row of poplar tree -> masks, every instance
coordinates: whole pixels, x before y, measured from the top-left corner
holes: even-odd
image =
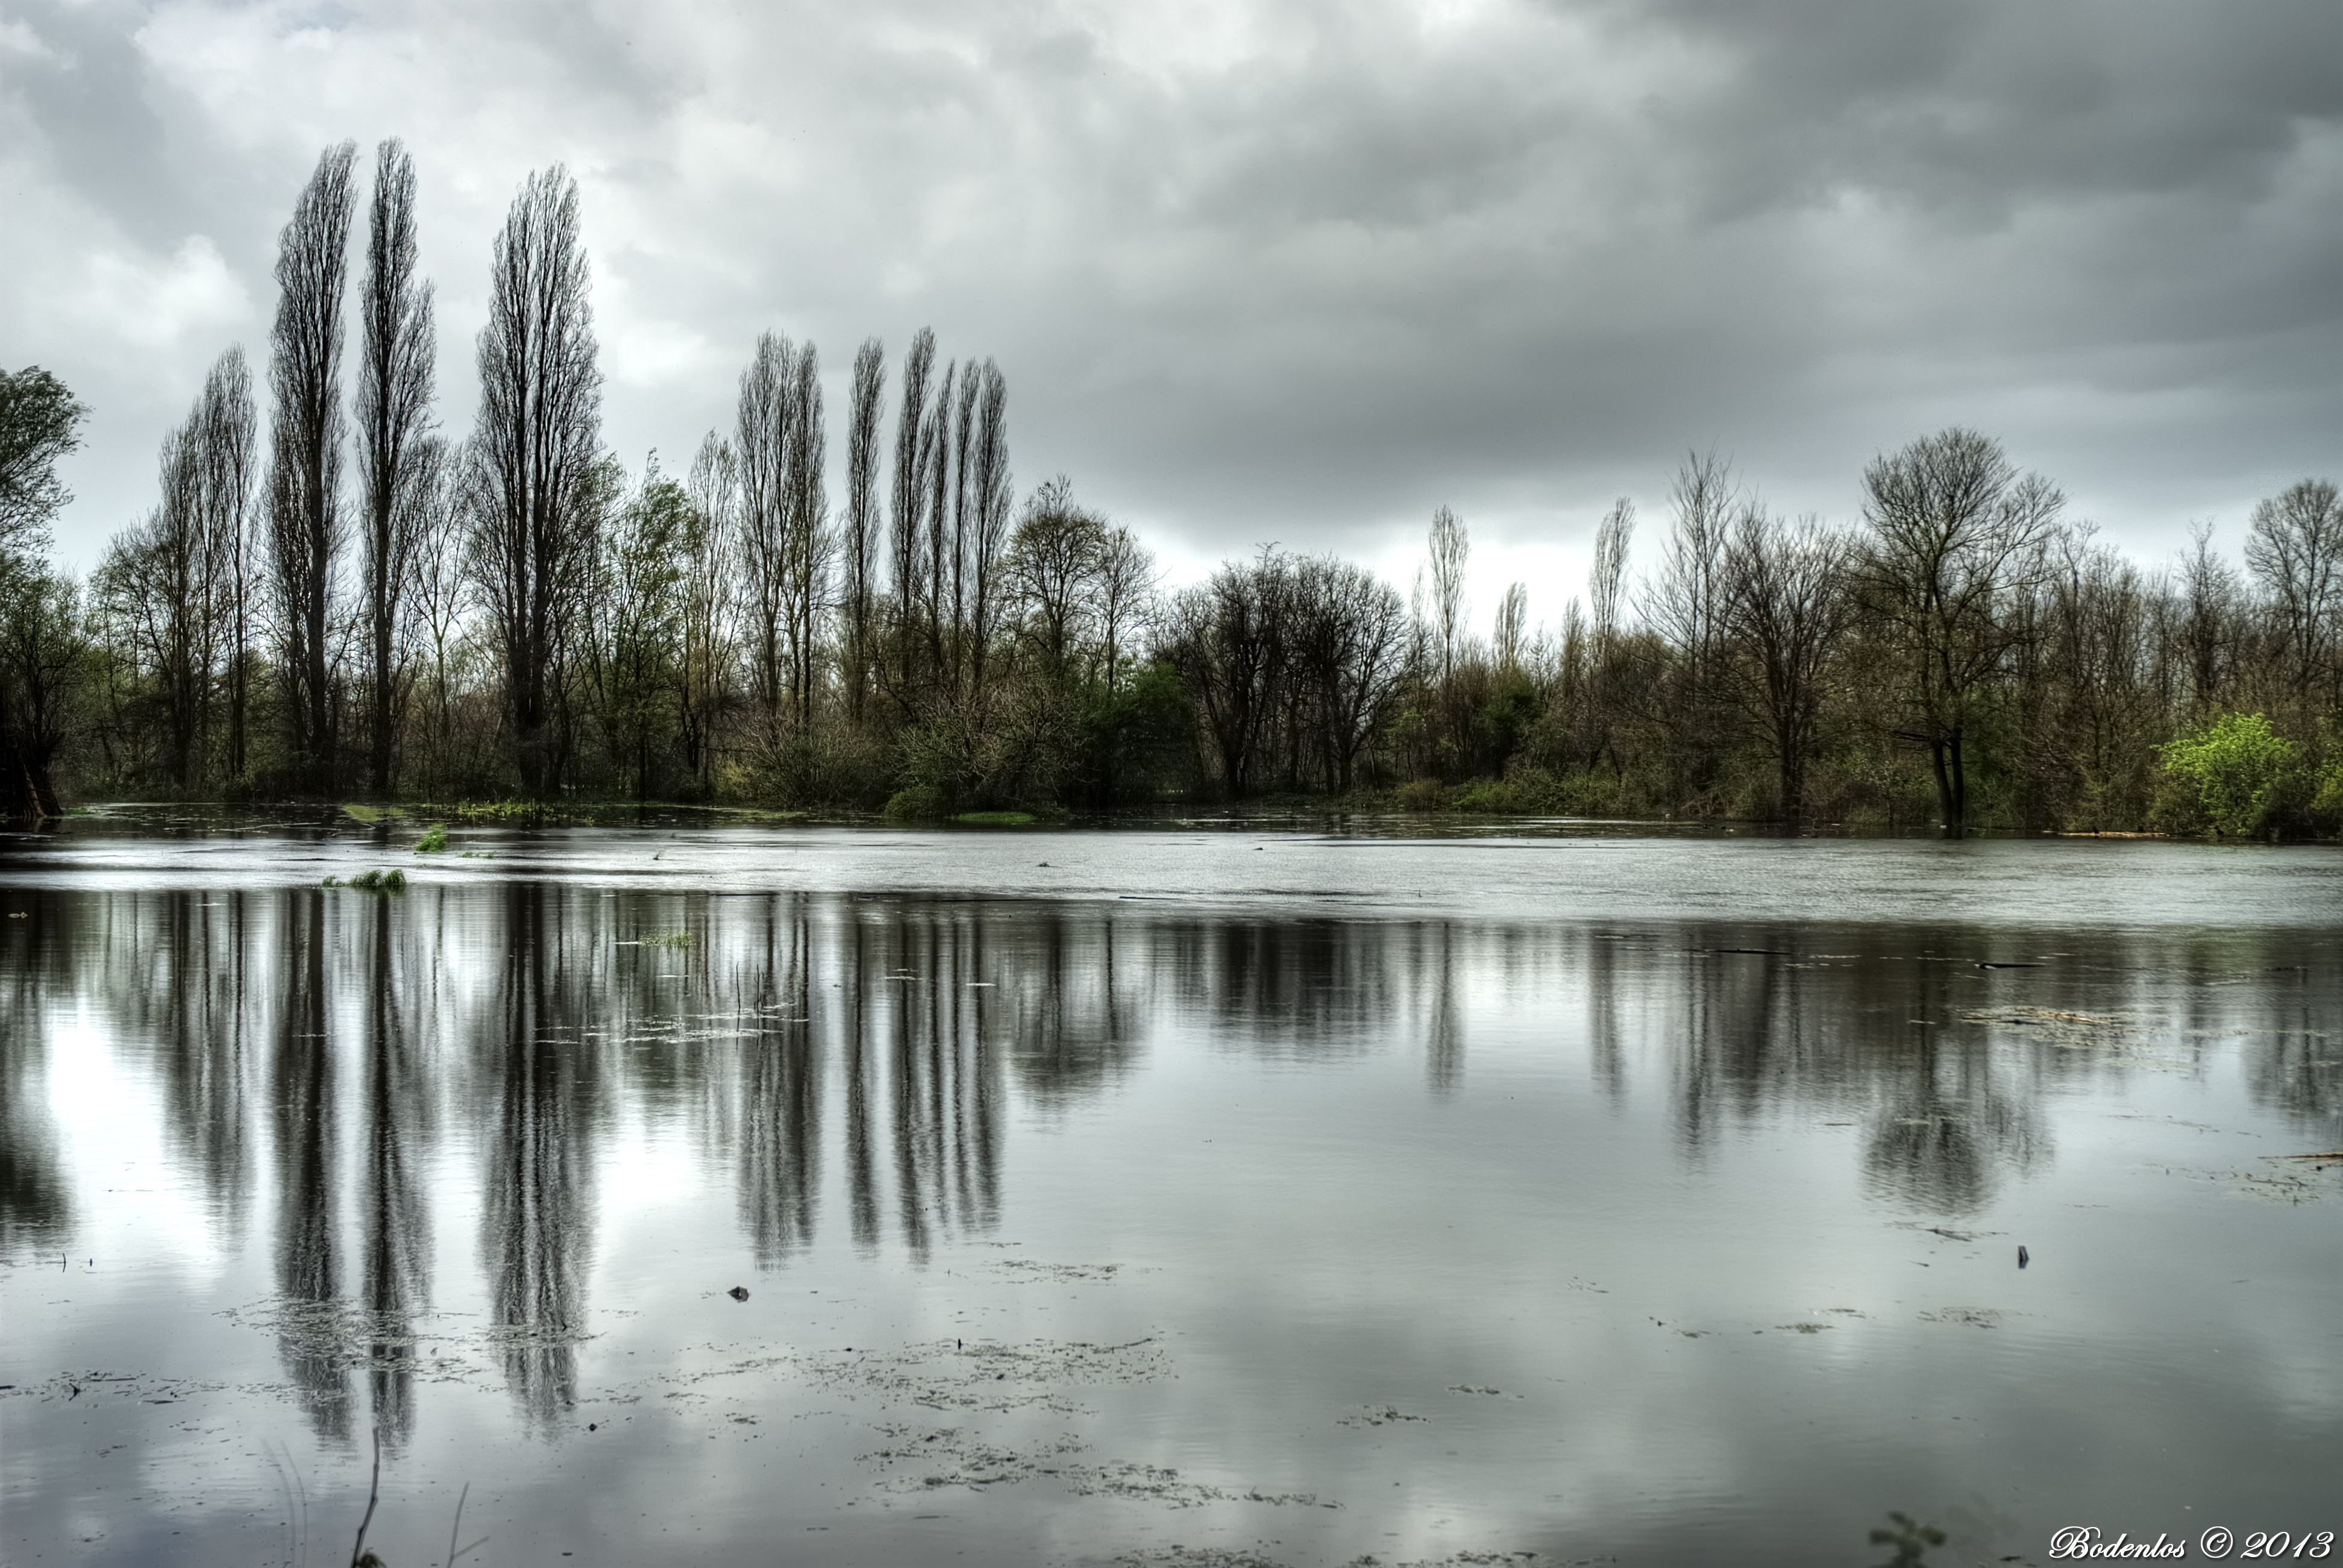
[[[5,377],[5,516],[0,526],[0,779],[12,814],[55,810],[52,769],[71,793],[288,799],[715,799],[875,809],[921,818],[984,809],[1393,790],[1411,808],[2120,829],[2332,830],[2343,818],[2343,511],[2331,482],[2303,480],[2255,509],[2239,572],[2202,533],[2175,566],[2147,571],[2066,520],[2059,491],[1971,430],[1928,436],[1866,468],[1860,528],[1776,518],[1713,456],[1682,465],[1654,571],[1628,583],[1634,509],[1623,500],[1602,523],[1588,593],[1553,628],[1532,628],[1516,584],[1484,638],[1467,625],[1465,527],[1443,508],[1411,597],[1343,559],[1266,550],[1169,594],[1135,537],[1076,502],[1062,477],[1015,500],[1006,440],[1006,382],[993,362],[943,362],[923,330],[893,369],[875,339],[860,346],[849,377],[842,499],[832,504],[822,382],[815,347],[766,334],[740,377],[734,428],[705,437],[687,472],[627,471],[600,442],[599,382],[577,186],[558,167],[524,184],[494,245],[475,427],[455,441],[435,424],[433,293],[417,271],[416,171],[397,141],[377,149],[354,300],[348,274],[362,201],[354,146],[327,151],[281,235],[262,427],[252,367],[231,347],[162,449],[158,503],[79,585],[45,568],[35,548],[79,407],[42,371]]]

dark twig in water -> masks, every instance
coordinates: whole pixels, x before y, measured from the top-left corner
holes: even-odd
[[[359,1568],[366,1536],[378,1503],[380,1460],[380,1431],[378,1425],[373,1433],[374,1450],[368,1502],[357,1533],[351,1558],[351,1568]]]
[[[461,1514],[468,1496],[468,1482],[459,1494],[459,1499],[451,1527],[449,1550],[445,1568],[453,1568],[458,1559],[486,1543],[488,1538],[483,1537],[458,1549],[457,1545],[460,1532]]]

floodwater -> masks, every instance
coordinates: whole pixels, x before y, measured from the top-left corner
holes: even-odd
[[[121,812],[0,853],[0,1559],[9,1563],[345,1563],[380,1467],[367,1543],[391,1568],[446,1563],[458,1515],[468,1564],[840,1564],[1870,1563],[1890,1509],[1948,1530],[1930,1563],[2043,1562],[2062,1525],[2141,1536],[2343,1530],[2343,856],[2331,849],[2086,841],[1775,840],[1534,829],[1451,840],[1191,826],[1046,834],[774,829],[457,829],[440,857],[397,832]],[[412,879],[397,898],[319,883],[396,864]]]

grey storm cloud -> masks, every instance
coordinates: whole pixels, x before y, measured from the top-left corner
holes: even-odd
[[[1614,494],[1657,500],[1687,446],[1726,451],[1777,506],[1847,518],[1867,457],[1951,422],[1988,429],[2118,538],[2155,556],[2197,517],[2235,526],[2253,499],[2308,473],[2333,473],[2343,419],[2343,25],[2330,1],[1959,0],[1897,7],[1830,0],[1131,5],[213,5],[15,0],[0,23],[0,172],[10,216],[0,241],[0,358],[55,369],[96,411],[60,541],[77,562],[151,503],[154,448],[221,347],[266,337],[275,233],[323,145],[404,136],[423,173],[426,265],[440,288],[443,418],[465,427],[489,236],[528,169],[563,160],[585,187],[613,447],[681,456],[729,416],[736,376],[761,329],[816,341],[834,377],[871,333],[895,350],[931,323],[947,354],[996,357],[1011,377],[1013,455],[1025,483],[1060,471],[1179,560],[1204,561],[1266,541],[1348,551],[1399,571],[1435,504],[1454,504],[1503,570],[1534,575],[1568,560]]]

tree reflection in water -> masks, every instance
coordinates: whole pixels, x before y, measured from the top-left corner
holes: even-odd
[[[2143,1070],[2122,1051],[2070,1049],[1976,1020],[1998,1009],[2162,1012],[2159,1050],[2237,1050],[2250,1093],[2320,1139],[2332,1137],[2341,980],[2288,933],[2060,933],[2041,969],[1994,970],[1976,960],[2016,939],[2006,929],[1745,921],[1627,926],[1202,915],[1113,904],[625,890],[518,882],[415,890],[399,900],[313,889],[216,894],[89,891],[15,895],[0,941],[0,1241],[16,1258],[68,1245],[77,1204],[48,1111],[60,1031],[85,1018],[157,1086],[166,1150],[192,1177],[225,1239],[271,1193],[274,1286],[285,1301],[347,1313],[364,1326],[355,1351],[287,1330],[279,1352],[320,1435],[351,1437],[350,1370],[363,1366],[374,1426],[395,1446],[413,1429],[413,1323],[431,1305],[431,1211],[463,1201],[433,1156],[451,1116],[478,1147],[478,1249],[504,1379],[532,1419],[548,1422],[574,1397],[592,1234],[619,1119],[673,1124],[732,1194],[739,1231],[759,1267],[779,1268],[841,1221],[851,1245],[928,1258],[941,1240],[997,1227],[1012,1106],[1045,1118],[1119,1090],[1174,1035],[1310,1069],[1421,1050],[1427,1096],[1454,1097],[1483,1040],[1575,1063],[1607,1107],[1662,1091],[1683,1160],[1720,1159],[1735,1130],[1785,1113],[1861,1124],[1860,1177],[1883,1203],[1960,1216],[2052,1158],[2046,1097]]]
[[[277,1293],[288,1304],[332,1307],[340,1302],[341,1276],[335,1166],[337,1116],[335,1056],[328,1030],[325,894],[317,889],[287,892],[278,920],[277,972],[278,993],[268,1064],[268,1095],[278,1204],[275,1255]],[[348,1389],[344,1360],[328,1342],[300,1330],[310,1319],[297,1311],[283,1320],[294,1328],[282,1339],[282,1359],[319,1436],[341,1441],[349,1434]]]
[[[73,1210],[49,1109],[47,1029],[43,1015],[47,1000],[65,996],[71,990],[72,962],[66,941],[65,900],[50,897],[11,900],[9,912],[22,917],[0,920],[0,1254],[12,1261],[32,1254],[53,1254],[69,1233]]]
[[[514,1395],[529,1416],[548,1424],[575,1398],[575,1342],[586,1322],[580,1282],[590,1221],[599,1076],[598,1040],[579,1028],[604,966],[596,952],[580,950],[600,922],[570,920],[571,898],[539,883],[515,883],[498,890],[501,960],[489,1001],[474,1027],[474,1057],[485,1082],[484,1179],[480,1245],[506,1376]]]
[[[362,1301],[373,1335],[366,1351],[375,1431],[395,1450],[412,1433],[414,1361],[412,1314],[428,1303],[429,1213],[418,1184],[418,1146],[429,1138],[436,1119],[407,1016],[411,965],[399,962],[402,923],[388,900],[376,900],[366,912],[365,1041],[358,1208],[361,1219]]]

